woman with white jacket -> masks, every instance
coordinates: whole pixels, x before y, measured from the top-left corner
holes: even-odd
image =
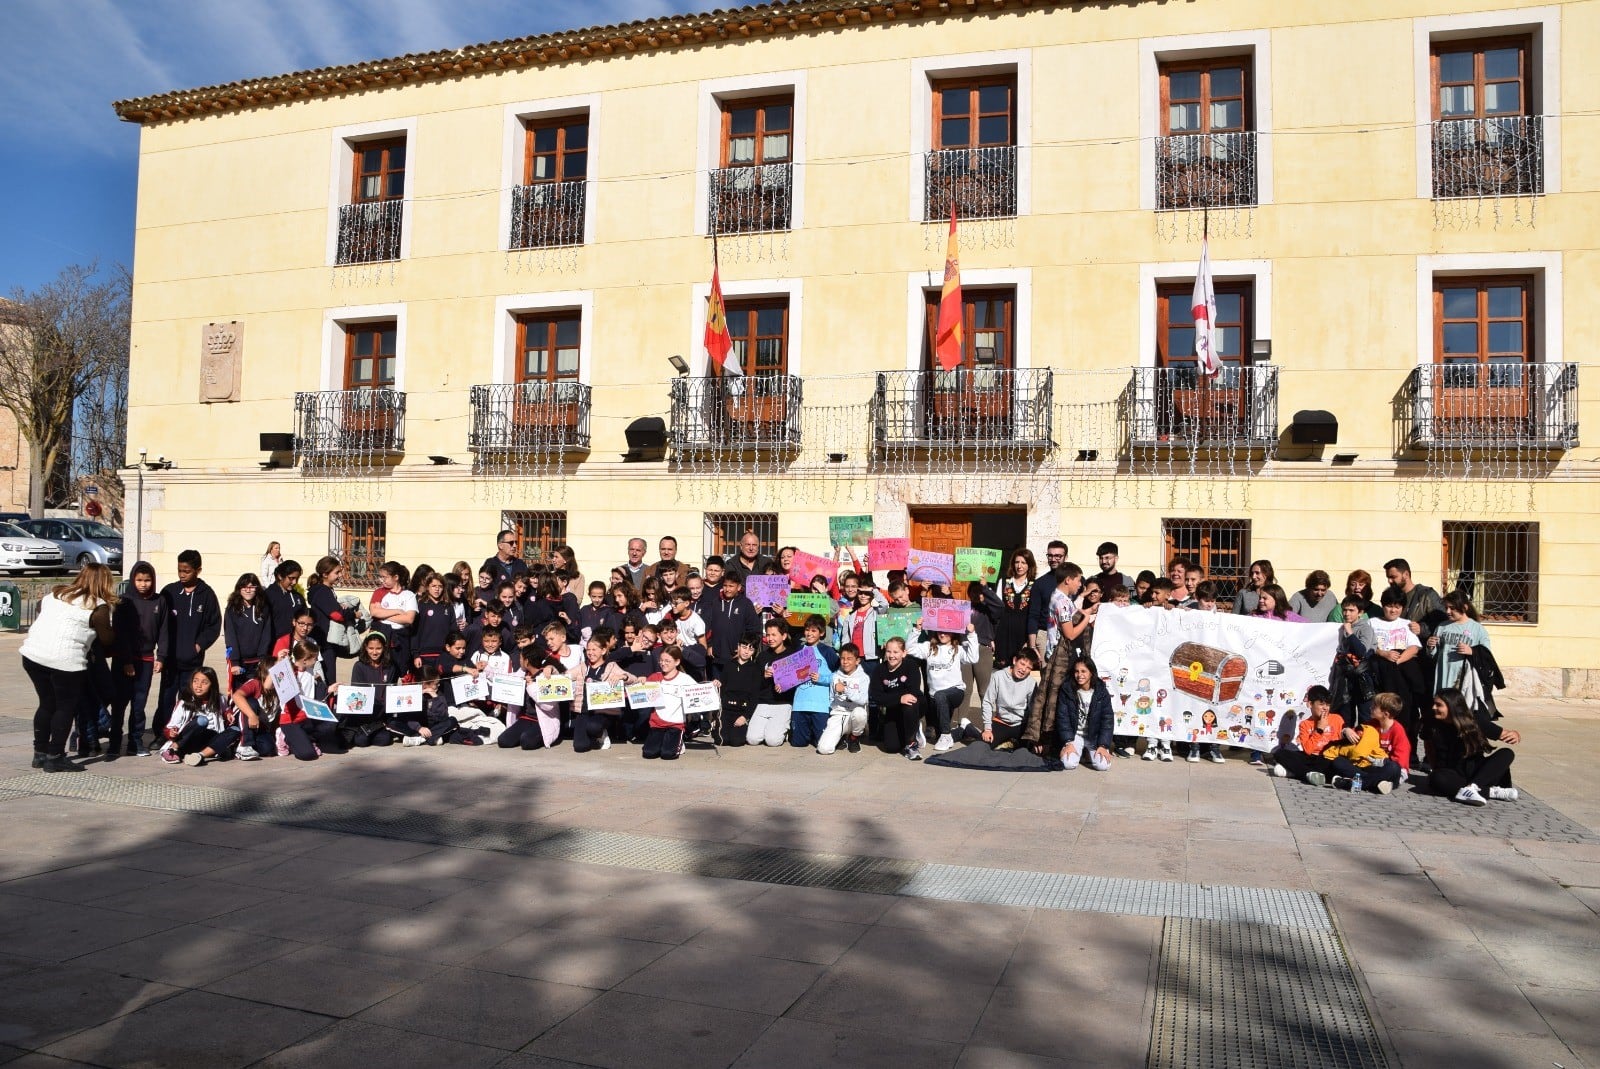
[[[953,713],[965,703],[967,697],[961,670],[963,664],[971,665],[977,662],[980,653],[974,626],[970,622],[959,646],[955,634],[948,632],[933,632],[931,642],[927,631],[908,648],[909,655],[925,661],[929,696],[938,737],[933,748],[938,752],[948,751],[954,744],[951,729]]]
[[[80,704],[87,700],[89,647],[98,638],[104,648],[112,646],[111,611],[117,600],[110,570],[104,565],[93,563],[85,565],[71,584],[56,587],[42,599],[40,611],[20,649],[25,671],[33,683],[39,701],[34,720],[34,755],[32,766],[47,772],[82,771],[82,767],[68,761],[65,754],[67,739]]]

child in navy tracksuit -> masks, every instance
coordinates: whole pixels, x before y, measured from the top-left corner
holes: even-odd
[[[128,715],[126,755],[149,756],[143,741],[146,719],[146,709],[159,653],[164,644],[167,615],[163,610],[164,600],[156,593],[156,574],[149,562],[139,561],[130,571],[131,590],[117,603],[112,619],[114,637],[112,666],[116,693],[111,712],[111,730],[107,756],[117,754],[123,743],[124,714]]]
[[[276,735],[281,708],[267,663],[262,663],[254,677],[236,686],[231,696],[235,712],[234,723],[240,735],[236,756],[242,761],[278,756]]]
[[[260,580],[253,573],[240,576],[228,600],[224,614],[224,637],[230,689],[254,677],[261,662],[270,656],[275,637],[270,608],[260,588]]]
[[[732,659],[724,663],[718,683],[721,703],[718,727],[713,736],[713,741],[720,745],[737,747],[746,745],[749,719],[754,709],[762,684],[761,671],[755,658],[759,640],[753,632],[740,637],[735,645]]]
[[[213,589],[200,578],[202,559],[199,552],[191,549],[179,553],[177,567],[179,580],[162,589],[161,598],[167,622],[158,658],[162,668],[158,705],[153,718],[152,728],[158,736],[162,733],[180,690],[203,664],[206,652],[221,635],[222,619],[219,602]]]
[[[463,731],[453,713],[449,698],[440,692],[440,678],[436,669],[424,666],[419,672],[424,699],[422,713],[395,726],[404,734],[403,744],[407,746],[433,745],[454,742],[466,745],[480,745],[482,740],[479,736]]]
[[[398,667],[392,662],[389,638],[375,630],[364,635],[360,654],[352,666],[349,685],[374,687],[375,700],[372,715],[355,718],[345,718],[340,725],[341,735],[349,745],[359,748],[370,746],[387,746],[392,744],[395,735],[389,730],[382,710],[384,695],[383,688],[398,681]]]

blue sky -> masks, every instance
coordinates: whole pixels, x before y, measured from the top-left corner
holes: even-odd
[[[552,31],[735,5],[735,0],[59,0],[0,0],[0,198],[0,295],[36,287],[71,262],[131,263],[139,128],[116,119],[110,101],[177,89]]]

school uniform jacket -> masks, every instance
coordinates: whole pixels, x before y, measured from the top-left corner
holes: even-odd
[[[175,582],[164,588],[160,594],[168,620],[160,659],[165,663],[174,666],[199,665],[203,660],[205,651],[215,643],[222,631],[222,615],[216,594],[204,580],[196,580],[194,587],[186,590],[181,583]]]

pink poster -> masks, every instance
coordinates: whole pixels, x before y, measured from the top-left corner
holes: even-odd
[[[922,603],[922,629],[928,631],[949,632],[961,635],[966,634],[971,618],[971,605],[967,602],[949,599],[925,598]]]
[[[953,581],[954,559],[953,554],[914,549],[908,551],[906,562],[907,580],[916,582],[949,584]]]
[[[798,550],[794,554],[790,568],[790,577],[795,587],[804,590],[809,590],[811,582],[816,575],[825,576],[831,585],[835,578],[838,570],[838,562],[809,552]]]
[[[817,653],[810,647],[804,647],[795,653],[773,662],[771,666],[775,690],[781,692],[791,689],[810,675],[815,668]]]
[[[750,575],[745,582],[745,594],[757,610],[770,606],[783,606],[792,586],[789,577],[781,575]]]
[[[902,570],[907,567],[908,554],[910,550],[910,540],[905,538],[875,538],[868,541],[868,554],[866,566],[875,571]]]

